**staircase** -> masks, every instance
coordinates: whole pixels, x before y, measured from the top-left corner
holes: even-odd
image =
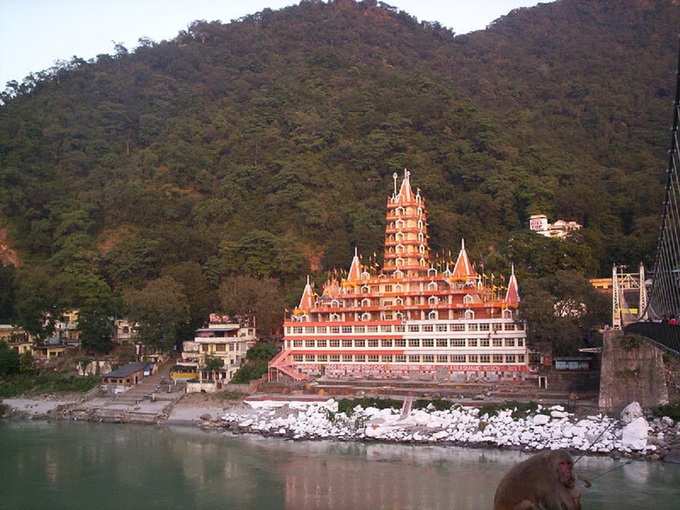
[[[282,349],[269,363],[269,367],[268,376],[269,382],[273,382],[272,373],[272,369],[276,372],[290,378],[295,382],[301,382],[309,380],[310,377],[296,369],[293,365],[290,352]],[[277,376],[275,380],[279,380]]]

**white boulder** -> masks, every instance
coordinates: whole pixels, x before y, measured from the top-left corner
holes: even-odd
[[[649,426],[644,417],[641,416],[636,418],[623,428],[621,443],[624,448],[629,448],[632,450],[642,450],[646,448],[647,444],[647,439],[649,430]]]
[[[638,418],[643,416],[643,412],[641,407],[638,402],[630,402],[621,412],[621,420],[624,424],[628,424]]]
[[[533,424],[536,425],[544,425],[548,423],[550,421],[550,417],[547,415],[541,414],[539,414],[533,417]]]

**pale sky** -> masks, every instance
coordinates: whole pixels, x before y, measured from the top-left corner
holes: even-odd
[[[56,60],[68,60],[75,55],[87,60],[99,54],[113,52],[114,41],[132,50],[140,37],[148,37],[155,41],[174,38],[178,32],[197,19],[228,21],[269,8],[276,9],[299,2],[291,0],[0,0],[0,91],[9,80],[21,81],[27,74],[51,67]],[[515,8],[533,6],[540,2],[533,0],[390,0],[385,2],[407,12],[421,20],[436,21],[460,34],[482,29],[494,20]]]

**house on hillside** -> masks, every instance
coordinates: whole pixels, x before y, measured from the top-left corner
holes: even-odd
[[[530,230],[546,237],[562,239],[581,229],[582,225],[574,221],[558,220],[551,224],[549,223],[546,215],[539,214],[530,216],[529,223]]]
[[[33,341],[31,337],[23,328],[9,324],[0,324],[0,342],[3,342],[7,343],[9,347],[17,351],[21,355],[27,352],[33,353]]]

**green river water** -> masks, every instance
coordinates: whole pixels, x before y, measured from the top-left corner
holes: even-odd
[[[441,447],[330,442],[299,442],[202,432],[194,429],[144,426],[76,423],[0,422],[0,509],[99,509],[103,510],[146,509],[357,509],[450,509],[473,510],[489,509],[497,482],[510,465],[526,457],[519,452]],[[603,476],[583,496],[584,509],[680,509],[680,466],[653,462],[634,462]],[[578,463],[581,472],[592,477],[618,464],[608,458],[587,458]]]

